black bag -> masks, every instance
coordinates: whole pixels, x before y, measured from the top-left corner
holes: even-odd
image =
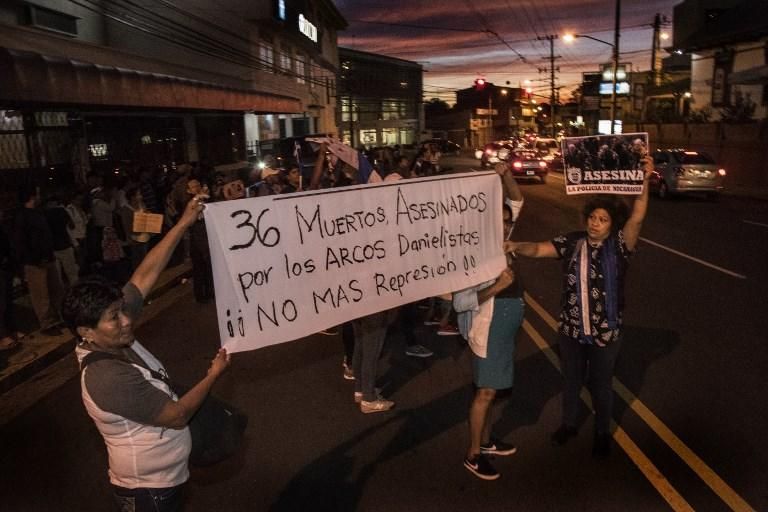
[[[248,422],[248,418],[245,414],[223,401],[209,394],[189,422],[192,441],[192,449],[189,460],[192,465],[202,467],[213,465],[226,459],[235,454],[242,440],[244,432]],[[173,385],[172,387],[178,396],[183,396],[190,388],[180,385]]]
[[[248,421],[247,415],[221,400],[209,394],[188,423],[191,432],[192,448],[189,460],[190,464],[201,467],[213,465],[226,459],[235,454],[242,440]],[[92,351],[84,357],[80,365],[81,371],[89,364],[102,359],[113,359],[129,364],[136,364],[128,360],[110,353],[98,351]],[[178,396],[183,396],[191,388],[181,385],[173,384],[167,376],[149,368],[145,365],[141,365],[150,372],[153,377],[167,383]]]

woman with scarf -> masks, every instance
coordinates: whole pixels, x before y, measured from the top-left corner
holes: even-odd
[[[553,445],[562,445],[577,434],[577,423],[580,391],[587,375],[595,413],[595,429],[593,456],[603,458],[610,454],[610,422],[613,403],[612,380],[615,363],[621,343],[624,280],[630,256],[635,250],[648,204],[648,180],[653,168],[651,158],[646,156],[642,161],[645,172],[643,192],[635,200],[628,218],[624,203],[611,197],[599,196],[587,203],[582,211],[587,231],[572,232],[545,242],[505,242],[505,251],[515,255],[539,258],[557,258],[562,260],[564,273],[562,307],[560,314],[559,343],[564,383],[561,426],[551,436]]]

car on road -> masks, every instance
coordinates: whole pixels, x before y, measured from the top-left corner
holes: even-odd
[[[674,195],[694,193],[703,193],[711,199],[716,199],[724,188],[723,184],[726,174],[726,170],[715,162],[713,158],[706,153],[681,149],[662,149],[656,151],[653,156],[654,164],[654,171],[651,176],[649,182],[652,191],[656,192],[660,198],[669,198]]]
[[[547,163],[549,169],[563,169],[563,161],[560,144],[555,138],[539,138],[531,143],[532,148],[538,151],[540,155]]]
[[[502,150],[500,157],[509,163],[513,176],[518,179],[538,179],[541,183],[545,183],[549,171],[547,162],[540,156],[539,152],[535,150],[519,149],[514,149],[504,158],[504,154]]]
[[[510,153],[519,147],[515,141],[499,140],[487,144],[481,149],[477,149],[475,152],[475,158],[480,159],[480,168],[487,168],[503,160],[507,160]]]

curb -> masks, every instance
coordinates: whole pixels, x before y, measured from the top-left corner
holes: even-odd
[[[64,336],[62,341],[58,343],[52,343],[34,350],[30,349],[31,360],[14,371],[0,378],[0,394],[6,393],[23,382],[30,380],[39,372],[52,365],[74,351],[76,340],[74,336],[68,333]],[[179,284],[190,277],[192,272],[191,265],[171,279],[155,287],[145,299],[145,303],[154,300]],[[28,336],[35,336],[38,331],[28,334]]]

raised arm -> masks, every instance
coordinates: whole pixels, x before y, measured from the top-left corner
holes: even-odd
[[[500,162],[495,165],[494,169],[501,177],[503,186],[504,196],[505,199],[509,199],[513,201],[522,201],[523,197],[518,185],[509,169],[509,164],[505,162]]]
[[[646,155],[643,160],[645,175],[644,173],[643,191],[634,201],[631,213],[623,228],[624,240],[627,247],[630,251],[634,251],[638,241],[643,222],[647,212],[649,197],[649,180],[650,176],[653,171],[653,161],[651,157]]]
[[[323,143],[318,150],[318,152],[314,166],[313,171],[308,189],[311,190],[316,190],[319,188],[324,167],[326,151],[327,147],[325,143]]]
[[[203,208],[203,200],[207,195],[199,194],[190,200],[180,219],[151,251],[146,256],[130,278],[130,282],[135,285],[145,298],[156,282],[159,275],[165,268],[172,254],[185,232],[197,219]]]

